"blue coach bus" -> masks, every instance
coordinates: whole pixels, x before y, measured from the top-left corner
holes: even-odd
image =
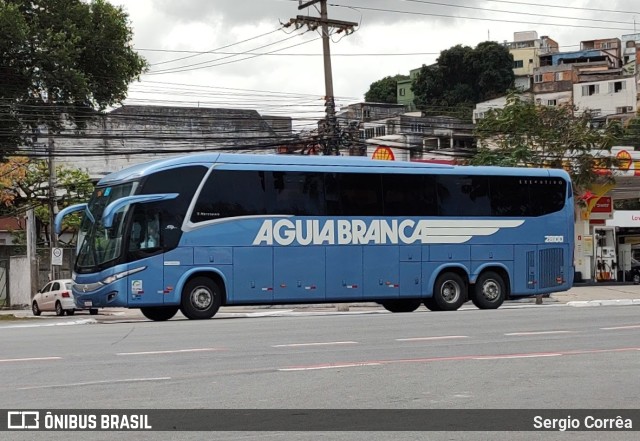
[[[222,305],[256,305],[335,302],[378,302],[391,312],[412,312],[422,304],[432,311],[453,311],[470,299],[480,309],[498,308],[506,298],[535,295],[570,289],[573,278],[574,206],[570,178],[564,170],[519,168],[468,167],[406,162],[375,161],[365,158],[219,154],[197,154],[143,163],[106,176],[98,184],[89,202],[63,209],[55,219],[58,232],[64,216],[77,211],[83,212],[73,277],[75,284],[73,290],[78,308],[124,307],[137,308],[150,320],[168,320],[180,310],[189,319],[210,319]]]

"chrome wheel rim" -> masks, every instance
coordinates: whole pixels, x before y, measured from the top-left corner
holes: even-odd
[[[484,282],[482,286],[482,293],[485,298],[490,301],[495,301],[499,297],[500,293],[500,287],[496,281],[492,279],[489,279]]]
[[[192,305],[199,310],[205,310],[210,307],[213,302],[213,293],[208,289],[204,287],[196,287],[192,292],[190,297]]]
[[[457,302],[460,297],[461,293],[461,289],[460,285],[456,282],[452,280],[448,280],[442,285],[441,290],[441,296],[443,300],[447,303],[453,303]]]

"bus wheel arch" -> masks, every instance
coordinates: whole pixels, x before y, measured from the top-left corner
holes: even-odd
[[[501,306],[505,299],[509,298],[510,281],[509,276],[506,270],[500,267],[490,267],[483,270],[476,280],[470,295],[471,299],[475,306],[481,309],[496,309]]]
[[[459,309],[468,299],[468,292],[469,282],[467,273],[462,268],[450,267],[442,270],[435,281],[433,291],[433,297],[430,299],[425,299],[425,305],[429,310],[444,311],[453,311]]]
[[[208,319],[213,317],[221,306],[225,303],[226,295],[225,285],[221,276],[216,273],[210,272],[198,272],[189,276],[184,285],[181,292],[180,309],[184,316],[190,319]]]

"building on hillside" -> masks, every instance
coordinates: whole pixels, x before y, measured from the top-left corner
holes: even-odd
[[[98,179],[107,174],[137,163],[168,156],[207,151],[250,153],[275,153],[278,146],[292,137],[292,122],[290,117],[263,116],[254,110],[127,105],[100,116],[89,124],[85,130],[79,132],[72,126],[53,138],[56,164],[86,170],[93,179]],[[47,134],[41,134],[34,148],[36,152],[47,154]]]
[[[541,36],[539,39],[536,31],[526,31],[522,32],[514,32],[514,41],[505,44],[513,58],[514,62],[513,69],[515,77],[515,88],[519,90],[526,91],[531,89],[534,70],[540,66],[540,57],[558,52],[559,46],[556,41],[547,36]]]
[[[397,81],[397,103],[404,105],[407,111],[412,111],[416,110],[416,105],[415,107],[414,100],[415,96],[412,89],[412,84],[414,80],[418,74],[421,68],[411,69],[408,78]]]
[[[630,34],[622,35],[621,39],[622,49],[622,61],[624,70],[626,74],[634,74],[638,73],[637,65],[640,63],[640,32],[635,34]]]
[[[581,63],[604,62],[610,68],[620,68],[622,64],[621,53],[621,40],[616,38],[598,40],[582,41],[580,45],[580,50],[576,51],[560,52],[551,53],[540,56],[540,66],[556,66],[562,64],[576,64]]]
[[[573,86],[573,101],[576,108],[576,116],[589,111],[593,117],[606,117],[612,115],[627,115],[629,119],[636,115],[637,107],[637,82],[635,76],[627,76],[621,75],[621,69],[618,69],[618,75],[614,75],[609,72],[599,75],[589,75],[581,76],[578,81]]]

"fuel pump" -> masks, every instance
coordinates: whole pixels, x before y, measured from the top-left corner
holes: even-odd
[[[615,227],[599,227],[594,230],[594,242],[595,246],[594,265],[594,273],[597,281],[608,281],[616,279],[617,267],[616,248]]]

